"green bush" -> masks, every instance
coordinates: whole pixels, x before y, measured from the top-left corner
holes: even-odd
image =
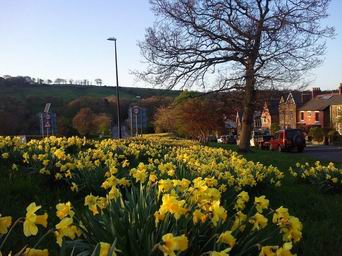
[[[310,128],[309,132],[309,136],[313,138],[311,139],[318,142],[323,142],[324,136],[324,132],[323,128],[319,127],[314,127]]]
[[[342,143],[342,136],[335,130],[330,130],[327,135],[329,140],[329,143],[334,144],[336,144],[341,145]]]

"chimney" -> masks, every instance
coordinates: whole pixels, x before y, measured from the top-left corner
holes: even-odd
[[[319,87],[313,87],[312,90],[312,98],[314,98],[321,93],[321,91]]]
[[[310,91],[303,91],[301,94],[301,103],[304,104],[309,101],[312,97],[312,93],[311,95]]]
[[[339,90],[339,95],[342,95],[342,83],[340,83]]]

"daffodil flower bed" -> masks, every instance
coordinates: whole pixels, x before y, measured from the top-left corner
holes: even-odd
[[[292,176],[296,177],[300,180],[306,182],[319,186],[323,190],[335,192],[342,192],[342,168],[335,167],[334,163],[330,163],[326,165],[321,165],[320,161],[316,161],[312,166],[308,163],[300,164],[302,163],[297,163],[295,167],[288,169]]]
[[[284,174],[276,168],[249,161],[230,151],[202,146],[194,142],[150,135],[144,138],[125,140],[104,140],[100,141],[88,140],[75,137],[67,138],[48,137],[42,140],[33,140],[23,145],[18,138],[0,137],[0,162],[9,166],[13,172],[28,171],[49,177],[60,186],[66,186],[82,200],[82,205],[76,202],[61,202],[55,206],[58,223],[49,223],[47,213],[36,214],[49,206],[38,206],[33,201],[27,208],[27,215],[19,218],[13,223],[14,217],[8,216],[0,217],[0,252],[4,243],[10,240],[11,232],[14,226],[23,225],[23,237],[42,235],[38,244],[20,248],[12,248],[25,255],[48,255],[48,248],[41,248],[40,241],[48,239],[47,232],[54,233],[55,241],[60,248],[60,254],[69,255],[231,255],[292,255],[293,248],[302,238],[302,225],[298,218],[292,216],[286,208],[271,209],[269,200],[264,196],[252,196],[256,186],[280,186]]]

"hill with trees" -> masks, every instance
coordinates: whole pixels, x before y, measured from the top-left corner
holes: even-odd
[[[0,135],[18,135],[22,134],[33,135],[39,135],[39,124],[38,113],[43,111],[44,107],[47,102],[51,103],[51,111],[57,113],[58,134],[63,135],[97,134],[110,131],[108,124],[115,125],[116,117],[116,106],[115,87],[101,86],[102,82],[97,81],[97,86],[86,83],[80,84],[66,84],[66,79],[55,79],[59,84],[52,83],[52,80],[33,79],[29,77],[22,76],[16,77],[5,76],[0,78]],[[128,118],[128,109],[131,103],[136,103],[146,108],[149,119],[151,119],[155,110],[162,105],[172,101],[173,98],[179,95],[180,91],[148,88],[120,87],[121,118],[123,122]],[[88,117],[88,128],[79,126],[85,113],[91,113]],[[148,129],[154,129],[150,123]],[[78,116],[73,123],[73,119]],[[98,127],[102,127],[100,132]],[[90,121],[89,116],[93,117]]]

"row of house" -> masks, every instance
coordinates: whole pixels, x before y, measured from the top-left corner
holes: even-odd
[[[265,101],[263,109],[254,113],[254,129],[267,129],[271,130],[272,125],[281,129],[288,128],[300,128],[308,131],[310,127],[332,128],[339,132],[342,136],[342,82],[337,90],[333,91],[321,91],[320,88],[314,88],[310,91],[294,91],[277,97],[273,97]],[[241,123],[241,113],[237,112],[237,124]]]

